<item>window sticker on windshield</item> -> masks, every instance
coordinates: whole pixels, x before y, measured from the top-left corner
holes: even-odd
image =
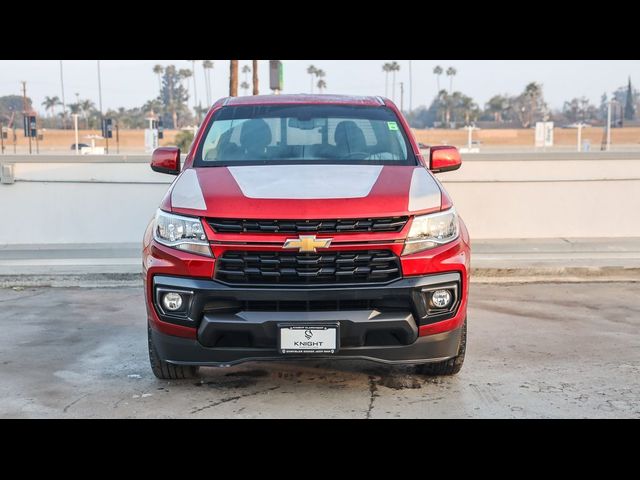
[[[398,126],[396,122],[390,121],[391,122],[387,122],[388,128],[389,130],[396,131],[398,130]]]

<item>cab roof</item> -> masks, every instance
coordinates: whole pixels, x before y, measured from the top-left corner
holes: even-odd
[[[278,95],[261,95],[249,96],[227,97],[222,104],[226,106],[237,105],[256,105],[279,104],[336,104],[347,105],[370,106],[380,106],[385,104],[385,99],[377,96],[361,96],[341,95],[319,94],[282,94]]]

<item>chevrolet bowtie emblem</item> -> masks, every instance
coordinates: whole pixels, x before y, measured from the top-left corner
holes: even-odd
[[[316,239],[315,235],[301,235],[296,239],[287,239],[284,244],[283,248],[288,249],[292,249],[297,248],[301,252],[316,252],[316,248],[325,248],[329,247],[332,239],[330,238],[326,238]]]

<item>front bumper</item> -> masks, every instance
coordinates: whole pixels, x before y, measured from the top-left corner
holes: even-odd
[[[459,271],[438,274],[403,278],[384,285],[372,285],[347,288],[343,287],[303,288],[251,288],[232,286],[213,280],[155,275],[152,280],[152,305],[148,305],[154,342],[160,356],[170,363],[219,366],[260,359],[321,358],[319,354],[296,355],[292,354],[280,355],[277,348],[280,323],[308,325],[340,324],[340,349],[330,358],[357,358],[389,363],[422,363],[450,358],[457,354],[460,337],[461,320],[466,314],[466,302],[461,294],[464,280]],[[447,285],[457,292],[454,303],[448,311],[435,313],[428,308],[427,292]],[[186,296],[185,308],[181,315],[172,315],[162,310],[160,298],[165,291],[183,292]],[[444,323],[449,325],[448,330],[421,337],[421,329]],[[165,325],[194,331],[194,338],[176,337]]]
[[[425,337],[420,337],[411,345],[366,347],[349,347],[341,348],[334,355],[314,354],[301,355],[295,354],[280,355],[276,348],[209,348],[204,346],[196,339],[188,339],[164,334],[152,329],[152,336],[155,348],[161,357],[171,364],[182,365],[211,366],[219,367],[251,361],[266,360],[272,361],[281,360],[319,359],[327,358],[336,359],[352,359],[367,360],[390,364],[418,364],[445,360],[457,354],[460,341],[461,328],[455,330]]]

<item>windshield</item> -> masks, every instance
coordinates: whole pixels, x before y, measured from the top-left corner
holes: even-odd
[[[402,128],[394,112],[386,107],[373,107],[334,105],[302,105],[267,105],[223,107],[215,113],[195,156],[194,166],[246,165],[286,163],[315,163],[416,165],[416,161]]]

